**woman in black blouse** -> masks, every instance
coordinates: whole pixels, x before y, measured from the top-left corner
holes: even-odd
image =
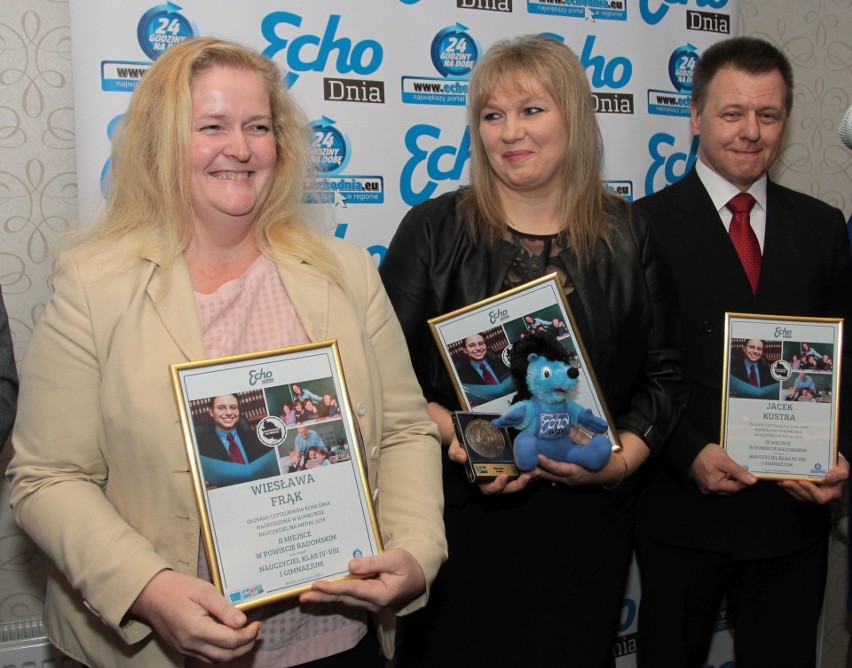
[[[592,666],[610,666],[632,546],[632,512],[637,468],[663,445],[682,404],[681,361],[670,287],[645,221],[623,200],[607,193],[600,177],[601,145],[591,94],[581,63],[567,47],[549,37],[529,36],[494,45],[479,62],[470,81],[471,185],[415,206],[402,222],[379,269],[402,325],[416,372],[444,441],[445,520],[451,557],[434,584],[427,609],[409,618],[399,665]],[[425,321],[555,271],[560,277],[623,446],[598,473],[541,458],[537,468],[510,482],[504,476],[478,489],[468,484],[462,466],[465,456],[456,439],[449,416],[460,407]]]

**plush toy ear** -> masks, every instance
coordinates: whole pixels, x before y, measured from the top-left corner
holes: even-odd
[[[574,367],[572,366],[567,369],[567,374],[569,378],[574,379],[578,377],[579,375],[579,371]]]
[[[529,363],[535,362],[539,357],[539,355],[535,353],[532,353],[528,355],[527,360]]]

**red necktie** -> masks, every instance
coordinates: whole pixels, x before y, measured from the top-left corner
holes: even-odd
[[[759,387],[759,385],[757,377],[754,363],[750,364],[749,382],[755,387]]]
[[[729,230],[729,234],[750,283],[754,295],[756,293],[760,272],[762,258],[759,243],[750,223],[750,212],[755,203],[754,197],[747,193],[739,193],[728,202],[726,206],[733,214]]]
[[[228,431],[227,438],[229,446],[229,455],[232,462],[240,464],[247,464],[238,446],[232,433]]]
[[[480,364],[480,370],[485,384],[494,385],[498,384],[495,378],[491,373],[484,364]]]

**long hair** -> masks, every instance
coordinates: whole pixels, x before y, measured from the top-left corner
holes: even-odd
[[[274,259],[288,252],[315,266],[339,283],[339,270],[318,237],[303,225],[303,191],[306,179],[312,170],[308,141],[308,123],[304,114],[282,85],[280,72],[273,62],[247,47],[216,38],[197,38],[175,45],[163,54],[143,77],[120,124],[112,149],[110,190],[103,212],[91,231],[88,247],[103,242],[131,239],[132,254],[140,256],[155,252],[166,269],[186,248],[191,238],[193,215],[190,194],[190,137],[193,83],[199,75],[214,67],[234,68],[259,76],[268,91],[277,159],[275,172],[268,197],[261,208],[254,226],[255,241],[259,250]]]
[[[506,228],[506,219],[498,193],[498,183],[479,135],[481,113],[497,90],[513,93],[539,93],[543,91],[551,96],[562,112],[569,148],[563,162],[562,187],[558,204],[558,214],[563,223],[559,241],[572,247],[582,268],[590,263],[598,238],[610,246],[614,221],[607,213],[606,201],[615,197],[607,192],[601,180],[602,139],[596,119],[591,91],[583,68],[575,54],[565,45],[551,38],[535,35],[529,35],[493,44],[474,68],[468,92],[468,119],[471,136],[471,184],[461,205],[475,235],[482,234],[490,244],[502,236]]]

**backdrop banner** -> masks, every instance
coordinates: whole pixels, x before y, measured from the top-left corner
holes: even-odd
[[[701,52],[713,42],[737,34],[739,0],[326,0],[256,0],[237,4],[228,0],[195,0],[157,5],[137,0],[70,0],[80,220],[84,226],[93,220],[109,187],[110,140],[136,85],[156,58],[171,46],[193,36],[214,35],[253,46],[280,65],[285,82],[312,122],[317,175],[309,185],[309,197],[333,233],[368,249],[379,264],[399,221],[411,206],[466,182],[470,143],[465,114],[469,75],[477,60],[493,42],[522,34],[542,32],[566,43],[578,55],[589,77],[605,145],[605,179],[608,187],[630,201],[660,189],[684,176],[696,158],[696,146],[688,125],[693,66]],[[626,595],[619,641],[614,648],[619,668],[634,665],[638,580],[633,573]],[[720,618],[720,637],[707,662],[716,668],[728,665],[731,652],[726,623]]]

